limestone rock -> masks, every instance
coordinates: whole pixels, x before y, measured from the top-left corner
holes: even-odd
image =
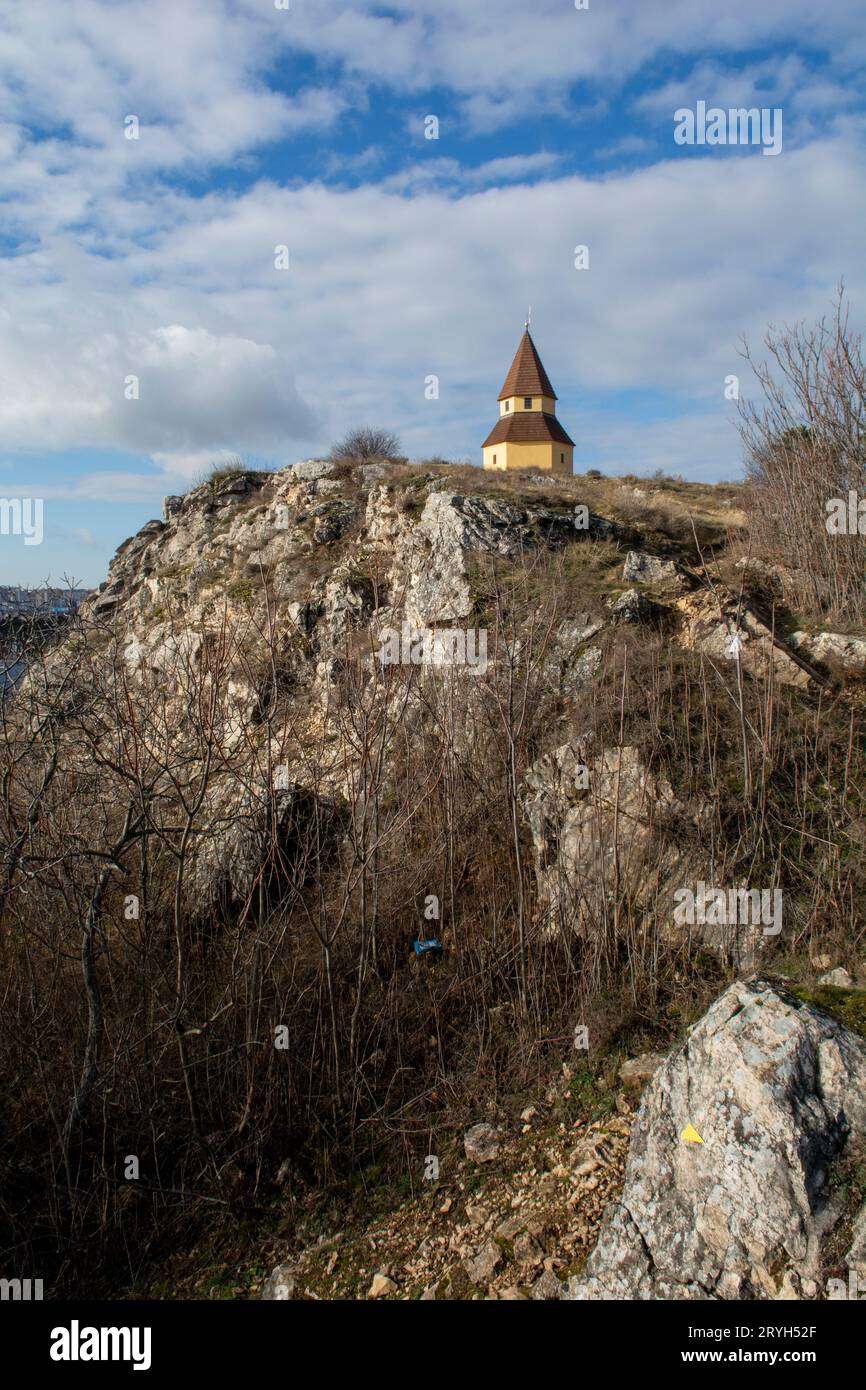
[[[378,1271],[374,1276],[368,1290],[367,1297],[371,1299],[378,1299],[383,1297],[390,1296],[398,1292],[398,1286],[389,1276]]]
[[[864,1292],[866,1292],[866,1203],[864,1203],[854,1223],[852,1234],[852,1243],[845,1257],[845,1261],[849,1271],[853,1271],[864,1284]]]
[[[561,1298],[563,1286],[551,1270],[545,1270],[536,1281],[532,1287],[532,1299],[540,1301],[545,1300],[557,1300]]]
[[[841,967],[837,967],[828,971],[819,978],[817,983],[820,985],[827,985],[844,989],[854,989],[854,982],[848,971]]]
[[[585,1136],[569,1155],[568,1162],[576,1178],[583,1178],[596,1171],[609,1156],[612,1148],[612,1142],[609,1136],[600,1132],[594,1132]]]
[[[630,584],[638,583],[656,585],[672,584],[681,585],[685,582],[684,577],[675,562],[667,560],[638,551],[629,551],[623,566],[623,581]]]
[[[523,799],[533,840],[540,911],[546,915],[548,931],[570,930],[582,936],[604,917],[609,886],[609,867],[616,840],[620,853],[620,884],[636,897],[647,881],[647,919],[658,920],[660,892],[671,899],[668,919],[672,922],[674,888],[688,880],[689,850],[682,833],[683,822],[691,821],[697,830],[705,807],[688,807],[679,801],[664,774],[645,765],[636,747],[608,748],[594,756],[590,747],[574,739],[539,758],[525,774]],[[652,860],[654,877],[650,895],[646,864]]]
[[[799,652],[810,660],[822,663],[833,663],[853,672],[866,673],[866,640],[829,632],[821,632],[813,635],[799,630],[791,636],[790,643]]]
[[[494,1230],[494,1237],[501,1240],[512,1241],[519,1233],[525,1229],[525,1218],[513,1215],[505,1218]]]
[[[602,651],[597,647],[584,645],[600,632],[604,625],[600,619],[591,617],[587,612],[562,622],[555,634],[546,666],[549,679],[563,696],[572,696],[583,686],[593,679],[602,661]]]
[[[296,463],[281,471],[279,477],[291,483],[314,481],[328,477],[333,473],[335,465],[331,460],[307,460]]]
[[[499,1130],[487,1123],[481,1122],[468,1129],[464,1135],[464,1148],[466,1156],[469,1160],[478,1163],[483,1163],[495,1160],[499,1153],[501,1138]]]
[[[680,613],[682,624],[679,640],[684,647],[701,651],[719,662],[737,659],[731,655],[733,637],[738,637],[740,663],[745,671],[754,676],[765,677],[771,666],[776,681],[805,689],[818,675],[806,662],[787,650],[758,615],[732,595],[718,590],[716,595],[703,589],[674,600],[673,607]]]
[[[464,1267],[468,1277],[473,1284],[482,1285],[489,1283],[502,1259],[502,1253],[499,1247],[494,1241],[490,1240],[483,1245],[476,1256],[464,1262]]]
[[[521,514],[504,502],[454,494],[448,491],[437,490],[427,497],[419,522],[410,532],[404,550],[398,554],[398,563],[409,575],[405,606],[408,620],[421,626],[459,621],[471,615],[472,603],[467,567],[467,556],[480,553],[514,556],[518,553],[521,536]]]
[[[625,1062],[620,1068],[619,1077],[624,1086],[640,1088],[648,1082],[665,1060],[665,1054],[646,1053]]]
[[[359,465],[358,471],[365,484],[369,485],[379,481],[386,477],[388,473],[388,468],[385,464],[373,463]]]
[[[556,634],[555,641],[557,647],[565,654],[569,654],[602,630],[603,624],[599,619],[594,619],[585,613],[576,618],[564,621],[560,626]]]
[[[791,571],[779,564],[769,564],[754,557],[740,557],[734,568],[744,571],[747,580],[773,597],[787,601],[789,594],[793,591],[795,584],[799,577],[799,571]]]
[[[757,976],[731,984],[693,1028],[682,1047],[668,1058],[645,1093],[635,1120],[621,1198],[605,1214],[601,1235],[582,1278],[571,1279],[563,1296],[572,1299],[726,1299],[778,1297],[788,1269],[802,1282],[821,1278],[821,1242],[833,1220],[827,1164],[866,1135],[866,1042],[820,1009],[787,996],[780,987]],[[704,1143],[685,1143],[680,1136],[690,1123]]]
[[[615,622],[639,623],[648,620],[654,611],[652,603],[639,591],[633,588],[625,591],[611,603],[611,616]]]
[[[513,1243],[513,1251],[516,1264],[522,1268],[533,1270],[542,1264],[544,1252],[536,1237],[530,1231],[525,1231],[517,1235]]]
[[[292,1300],[299,1296],[297,1273],[290,1264],[282,1264],[275,1267],[264,1285],[260,1296],[262,1300],[279,1301]]]

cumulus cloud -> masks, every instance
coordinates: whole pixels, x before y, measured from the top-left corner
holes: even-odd
[[[119,374],[108,402],[104,430],[111,442],[171,464],[196,468],[209,456],[271,447],[277,440],[309,438],[316,424],[310,410],[300,399],[274,348],[237,335],[216,335],[204,329],[174,324],[158,328],[128,342],[125,379],[134,375],[136,395],[120,390]]]
[[[397,427],[410,450],[474,455],[528,304],[573,433],[600,440],[601,417],[586,416],[593,394],[647,390],[680,402],[684,417],[708,429],[698,468],[729,472],[728,445],[709,422],[725,420],[720,382],[737,367],[738,334],[760,335],[766,321],[819,314],[841,271],[862,306],[861,231],[866,210],[862,120],[832,100],[866,42],[849,0],[740,0],[696,10],[692,0],[649,6],[614,0],[581,13],[559,0],[443,0],[435,7],[407,1],[331,0],[327,14],[299,0],[286,12],[254,0],[179,6],[172,0],[80,0],[54,9],[50,26],[38,6],[7,7],[0,22],[0,195],[7,203],[0,309],[0,435],[7,450],[105,449],[149,456],[166,476],[188,476],[211,457],[238,450],[282,462],[326,446],[347,427],[364,420]],[[343,151],[338,138],[380,87],[425,104],[428,90],[452,101],[464,134],[514,125],[544,110],[567,115],[616,103],[634,114],[634,129],[609,145],[625,157],[648,156],[647,128],[663,109],[726,89],[731,58],[792,34],[826,54],[820,77],[795,54],[775,66],[755,59],[742,68],[737,93],[776,92],[838,118],[814,140],[812,128],[778,160],[663,158],[595,178],[564,172],[561,152],[520,148],[465,166],[450,152],[422,160],[397,114],[407,165],[401,167],[386,133],[357,153]],[[326,132],[335,148],[303,182],[289,154],[263,178],[254,157],[277,140],[285,153]],[[643,99],[619,95],[630,77],[674,53],[693,65]],[[663,451],[662,424],[629,446],[653,463]],[[126,141],[122,122],[132,112],[142,119],[140,140]],[[591,270],[574,270],[576,244],[590,246]],[[289,246],[290,270],[275,270],[274,249]],[[91,470],[71,488],[98,489],[100,475]],[[123,396],[127,375],[139,376],[139,400]],[[439,401],[424,398],[429,374],[440,378]],[[349,188],[325,181],[327,174],[367,180]],[[128,485],[146,491],[146,473]]]
[[[766,321],[820,313],[840,272],[848,268],[855,308],[862,300],[859,242],[866,211],[863,147],[841,136],[785,154],[784,160],[669,161],[596,179],[572,176],[445,194],[433,188],[408,198],[379,183],[345,189],[260,183],[239,196],[213,194],[203,200],[172,191],[168,203],[154,202],[146,252],[114,235],[114,254],[60,253],[60,240],[8,263],[0,335],[0,430],[7,447],[68,447],[89,444],[149,454],[168,467],[195,466],[207,452],[246,450],[285,461],[307,446],[324,447],[345,427],[364,419],[395,425],[412,441],[464,453],[476,445],[488,392],[497,390],[528,302],[559,393],[579,404],[582,393],[643,388],[691,400],[720,399],[723,376],[736,369],[738,335],[760,336]],[[290,270],[275,270],[273,249],[280,241],[290,245]],[[440,401],[425,401],[424,380],[432,372],[440,377]],[[125,400],[122,383],[130,372],[140,377],[139,400]],[[590,270],[574,270],[574,245],[590,246]],[[108,225],[122,221],[123,206],[106,205]]]
[[[299,397],[286,366],[272,345],[241,336],[175,324],[125,332],[106,306],[97,320],[82,286],[64,285],[65,316],[40,323],[14,323],[7,310],[6,332],[0,338],[0,371],[6,388],[0,401],[0,432],[8,449],[106,447],[150,456],[170,469],[195,469],[205,458],[269,447],[282,440],[299,441],[311,435],[316,425],[311,411]]]

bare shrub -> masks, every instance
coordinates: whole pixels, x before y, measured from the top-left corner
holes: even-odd
[[[372,461],[394,459],[400,456],[401,452],[400,442],[395,433],[384,428],[374,427],[361,427],[349,431],[342,439],[334,444],[330,452],[331,458],[337,460]]]
[[[848,500],[850,491],[866,497],[866,375],[861,338],[849,326],[849,308],[841,284],[831,315],[810,328],[801,323],[778,330],[771,327],[764,340],[770,358],[758,363],[744,343],[744,355],[754,371],[764,396],[761,403],[741,401],[741,431],[746,457],[748,515],[752,554],[784,566],[789,572],[791,601],[813,617],[862,623],[866,618],[864,579],[866,540],[862,534],[831,534],[827,526],[830,499]]]

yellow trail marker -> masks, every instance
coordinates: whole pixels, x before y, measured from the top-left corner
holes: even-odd
[[[688,1143],[693,1143],[702,1144],[705,1142],[690,1122],[688,1123],[681,1134],[681,1141]]]

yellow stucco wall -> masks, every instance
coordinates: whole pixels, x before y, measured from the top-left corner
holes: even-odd
[[[500,415],[518,413],[530,408],[524,406],[524,396],[517,397],[513,396],[500,401]],[[540,410],[555,415],[555,403],[552,397],[536,397],[532,398],[532,409],[536,411]]]
[[[573,446],[556,443],[505,443],[483,447],[483,468],[502,470],[521,468],[529,468],[570,475],[573,471]],[[564,463],[559,460],[564,453]]]

